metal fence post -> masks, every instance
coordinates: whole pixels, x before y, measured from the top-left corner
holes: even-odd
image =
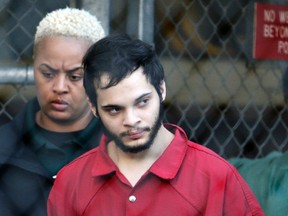
[[[154,0],[129,0],[129,5],[127,23],[127,33],[151,44],[154,42]]]
[[[109,20],[110,14],[109,12],[110,0],[82,0],[82,8],[88,11],[92,14],[96,16],[100,21],[103,27],[106,34],[109,34]]]

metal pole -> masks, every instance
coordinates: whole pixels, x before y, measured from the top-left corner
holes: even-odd
[[[99,20],[104,29],[106,35],[109,34],[109,26],[110,14],[109,12],[110,0],[82,0],[82,4],[83,8],[84,9],[88,11],[92,14],[96,16]]]
[[[127,27],[127,33],[151,44],[154,42],[154,0],[129,0],[128,2],[129,6],[128,8]]]
[[[154,0],[140,0],[139,3],[139,11],[138,30],[138,35],[139,39],[143,40],[149,43],[154,43]]]
[[[1,66],[0,69],[0,84],[32,84],[34,83],[33,66],[19,67],[12,67],[4,66],[6,67]]]

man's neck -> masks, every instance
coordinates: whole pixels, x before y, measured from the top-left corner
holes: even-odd
[[[133,187],[139,180],[149,169],[156,160],[160,157],[171,142],[174,136],[170,131],[169,131],[162,125],[153,143],[150,148],[144,151],[137,153],[128,153],[124,152],[117,147],[113,141],[108,144],[108,153],[111,158],[117,166],[122,174],[125,176]]]

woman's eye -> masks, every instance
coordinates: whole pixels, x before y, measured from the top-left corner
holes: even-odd
[[[78,75],[71,75],[70,78],[71,81],[78,81],[82,79],[82,76]]]
[[[55,75],[51,72],[47,71],[43,71],[42,73],[44,77],[49,78],[51,78]]]

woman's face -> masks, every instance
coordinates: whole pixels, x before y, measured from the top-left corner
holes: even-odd
[[[83,80],[82,59],[91,44],[87,40],[65,37],[52,37],[50,38],[46,38],[39,42],[35,50],[34,73],[35,82],[38,100],[41,108],[39,114],[42,123],[44,123],[49,129],[49,125],[67,125],[76,124],[85,118],[90,112],[83,84]]]

